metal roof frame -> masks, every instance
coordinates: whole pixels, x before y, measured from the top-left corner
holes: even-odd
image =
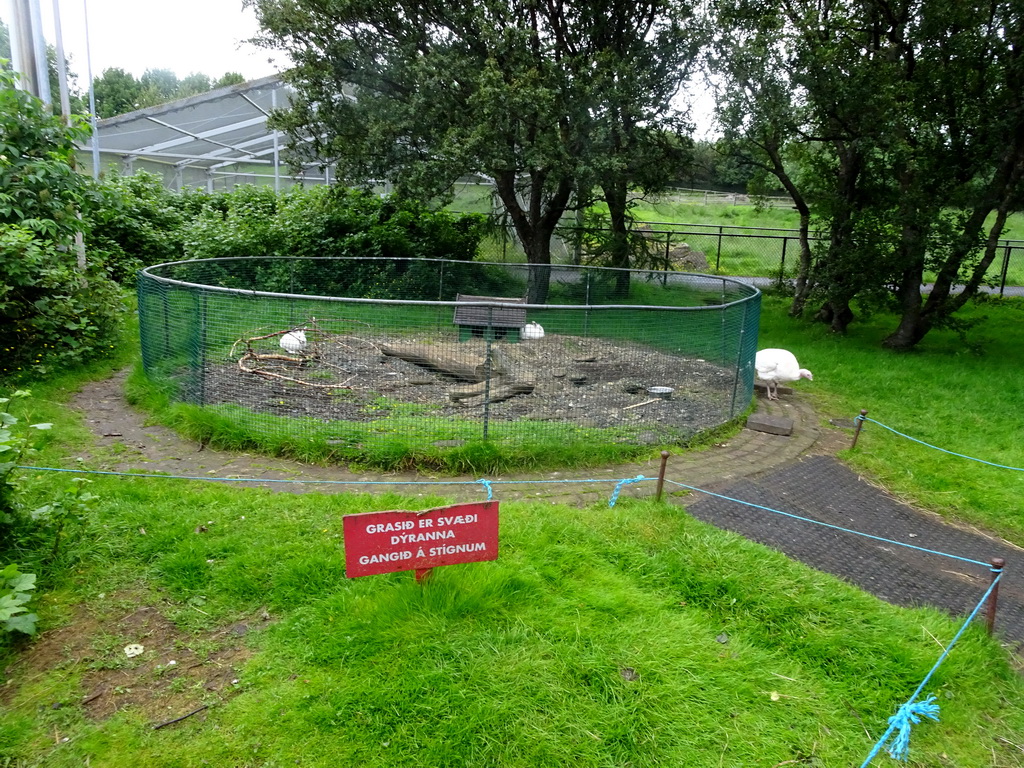
[[[293,91],[278,74],[150,107],[98,121],[96,132],[90,141],[80,147],[83,152],[97,150],[102,162],[119,161],[121,172],[131,173],[136,160],[157,165],[174,186],[180,186],[183,171],[200,172],[212,189],[213,177],[236,174],[251,177],[273,177],[276,188],[282,179],[295,179],[281,172],[281,155],[284,150],[281,133],[267,128],[267,120],[272,110],[287,105]],[[303,166],[302,180],[315,183],[329,183],[329,172],[318,163],[310,163]]]

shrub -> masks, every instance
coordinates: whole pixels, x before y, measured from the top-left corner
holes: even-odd
[[[52,242],[23,227],[0,225],[0,373],[0,377],[19,377],[29,373],[44,374],[59,366],[74,365],[107,352],[118,331],[124,309],[121,293],[116,284],[97,273],[98,266],[83,272],[75,267],[72,256]]]
[[[100,185],[100,202],[91,215],[90,259],[100,259],[108,276],[122,285],[134,286],[136,272],[141,266],[176,260],[182,257],[186,202],[183,196],[165,188],[158,176],[141,170],[130,176],[114,177]]]
[[[66,124],[47,112],[39,100],[14,87],[14,74],[0,69],[0,353],[0,376],[47,372],[54,366],[78,362],[104,351],[118,327],[121,305],[117,288],[98,271],[77,269],[76,237],[87,232],[87,217],[79,218],[96,204],[98,197],[92,181],[73,170],[75,142],[89,135],[83,123]]]

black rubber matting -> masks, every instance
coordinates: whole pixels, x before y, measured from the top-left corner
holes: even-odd
[[[997,634],[1019,650],[1024,649],[1024,551],[1000,539],[944,522],[937,516],[908,507],[862,479],[832,457],[815,456],[751,480],[739,481],[720,492],[725,496],[910,545],[987,563],[999,556],[1007,562],[998,592]],[[831,573],[893,604],[908,606],[931,605],[956,616],[967,616],[981,598],[992,579],[989,568],[805,522],[729,500],[698,494],[687,509],[697,518],[769,546],[819,570]]]

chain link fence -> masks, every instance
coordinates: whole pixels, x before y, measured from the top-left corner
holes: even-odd
[[[756,279],[759,285],[781,284],[796,278],[799,265],[799,235],[797,230],[710,224],[679,224],[655,222],[640,225],[628,234],[632,239],[643,243],[643,247],[634,245],[633,252],[646,252],[648,259],[659,268]],[[996,258],[987,273],[988,290],[1004,295],[1008,287],[1024,286],[1024,240],[1001,240]],[[483,257],[499,261],[522,261],[525,255],[511,226],[499,226],[495,235],[481,246]],[[553,261],[565,264],[587,263],[588,255],[578,246],[580,230],[572,225],[557,229],[551,243]]]
[[[228,258],[161,264],[141,271],[138,286],[143,365],[148,378],[165,389],[172,400],[203,407],[256,434],[325,442],[342,455],[396,441],[404,445],[455,446],[481,439],[533,443],[593,440],[653,445],[678,443],[740,415],[751,402],[760,309],[758,289],[727,278],[669,272],[434,260],[267,258]],[[547,303],[529,305],[524,298],[531,280],[546,283]]]

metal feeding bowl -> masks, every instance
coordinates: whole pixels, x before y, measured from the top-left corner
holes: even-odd
[[[674,388],[665,386],[654,386],[646,388],[649,395],[665,400],[670,400],[673,392],[674,392]]]

